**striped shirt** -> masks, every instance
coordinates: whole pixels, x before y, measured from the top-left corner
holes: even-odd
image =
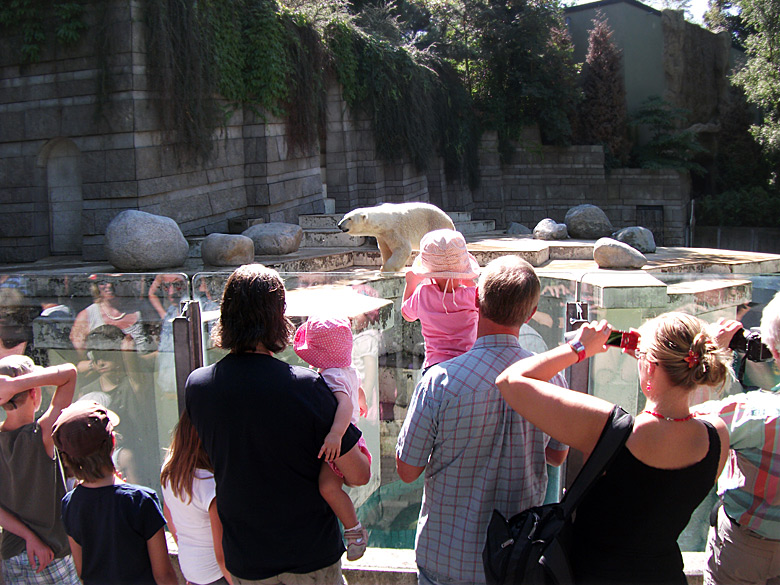
[[[695,407],[695,411],[718,414],[729,428],[731,449],[728,463],[718,482],[718,492],[724,501],[724,510],[732,520],[766,538],[780,539],[780,395],[774,392],[759,390],[731,396],[720,401],[711,401]]]
[[[410,466],[425,467],[425,484],[415,546],[417,565],[429,572],[450,580],[484,584],[485,578],[481,557],[487,526],[494,508],[509,517],[529,507],[543,503],[547,484],[545,448],[549,444],[554,449],[566,449],[514,412],[503,399],[495,384],[496,377],[511,364],[533,354],[521,348],[516,337],[509,335],[492,335],[479,338],[472,349],[463,355],[430,368],[416,387],[396,447],[397,458]],[[565,379],[559,375],[552,382],[565,387]]]

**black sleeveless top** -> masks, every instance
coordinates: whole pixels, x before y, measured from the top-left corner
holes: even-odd
[[[716,477],[721,447],[717,430],[709,422],[701,421],[707,426],[710,448],[702,460],[686,468],[670,470],[651,467],[636,459],[624,444],[609,469],[595,484],[590,492],[577,508],[574,524],[572,559],[575,581],[579,584],[629,583],[686,584],[682,556],[676,541],[687,524],[692,513],[713,487]]]

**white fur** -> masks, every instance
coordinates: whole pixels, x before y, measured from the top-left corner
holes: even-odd
[[[440,229],[455,229],[451,218],[437,207],[427,203],[417,202],[401,203],[400,204],[386,203],[373,207],[358,208],[346,214],[337,225],[341,230],[352,235],[372,236],[377,239],[383,262],[381,272],[397,272],[402,270],[410,257],[412,249],[419,249],[420,240],[428,232]]]

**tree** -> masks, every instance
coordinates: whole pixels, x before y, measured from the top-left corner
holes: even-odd
[[[748,57],[746,65],[733,76],[734,83],[743,89],[749,102],[760,109],[762,117],[761,123],[751,128],[752,134],[762,146],[767,157],[774,170],[776,181],[780,163],[780,0],[740,0],[741,15],[747,25],[755,31],[748,35],[745,42]]]
[[[579,120],[580,140],[588,144],[600,144],[604,146],[607,166],[619,166],[627,161],[629,146],[626,133],[627,114],[626,97],[621,61],[622,57],[621,53],[612,40],[612,32],[604,15],[599,11],[593,21],[593,28],[590,32],[588,50],[581,76],[583,99],[579,109],[580,113]]]
[[[754,32],[751,27],[747,26],[741,15],[741,10],[737,2],[729,0],[708,0],[708,9],[704,16],[704,23],[707,28],[715,32],[728,32],[734,45],[742,49],[745,48],[745,40],[750,33]]]

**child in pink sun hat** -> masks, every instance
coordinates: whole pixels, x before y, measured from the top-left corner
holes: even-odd
[[[474,281],[479,272],[479,266],[473,255],[468,252],[464,236],[455,230],[443,229],[427,233],[420,242],[420,252],[405,276],[405,288],[403,294],[402,315],[408,321],[420,320],[425,344],[425,358],[423,369],[460,355],[471,349],[476,339],[478,311]]]
[[[349,320],[345,318],[310,318],[297,329],[293,343],[294,350],[299,357],[317,369],[336,397],[338,405],[330,431],[326,437],[318,455],[326,461],[327,465],[323,465],[319,477],[320,493],[330,506],[345,528],[344,534],[347,545],[347,559],[351,561],[362,557],[367,547],[367,533],[357,518],[355,510],[349,495],[343,491],[344,477],[334,462],[340,455],[341,440],[350,423],[357,425],[359,417],[366,413],[366,399],[357,371],[352,365],[352,352],[353,338]],[[357,445],[372,462],[365,439],[361,436]]]

